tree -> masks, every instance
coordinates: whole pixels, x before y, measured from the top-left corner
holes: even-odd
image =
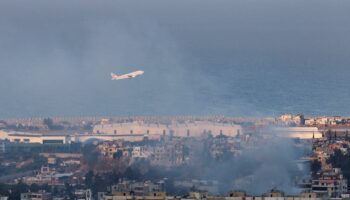
[[[346,177],[349,183],[350,183],[350,157],[349,153],[350,153],[349,151],[348,154],[344,155],[341,151],[341,150],[338,149],[334,151],[334,152],[327,161],[329,163],[334,167],[339,168],[341,168],[342,171],[344,176]]]
[[[94,178],[94,183],[92,187],[91,188],[92,192],[94,196],[97,196],[98,192],[104,192],[108,186],[106,183],[108,182],[99,175],[100,174],[96,174]]]
[[[0,195],[9,196],[9,193],[11,186],[3,183],[0,183]]]
[[[23,193],[24,193],[28,191],[28,185],[25,184],[21,182],[13,186],[9,196],[9,200],[15,200],[20,199],[20,194]]]
[[[341,167],[345,160],[345,157],[341,151],[342,150],[336,149],[334,152],[327,161],[328,163],[332,164],[333,167],[341,168]]]
[[[73,190],[74,189],[73,186],[72,187],[69,183],[65,183],[65,191],[66,193],[69,197],[69,199],[74,199],[74,195]]]
[[[136,169],[132,169],[132,167],[128,167],[125,172],[124,175],[127,178],[131,180],[139,180],[142,176],[138,170]]]
[[[322,166],[320,161],[319,161],[316,159],[311,162],[311,167],[310,165],[312,174],[316,175],[315,174],[320,170],[321,170],[321,166]]]
[[[29,188],[30,191],[33,192],[38,192],[40,188],[39,187],[38,185],[34,183],[35,184],[31,184]]]
[[[116,159],[120,160],[118,159],[122,158],[123,154],[123,151],[122,150],[118,150],[117,152],[113,154],[113,158]]]
[[[89,188],[91,188],[93,185],[94,172],[91,170],[85,175],[85,185]]]

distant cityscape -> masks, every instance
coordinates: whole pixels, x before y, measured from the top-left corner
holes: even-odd
[[[250,118],[215,116],[133,117],[30,118],[20,119],[4,119],[0,121],[0,199],[56,199],[84,199],[117,200],[138,199],[157,200],[174,199],[195,200],[199,199],[226,200],[293,200],[350,199],[348,186],[350,178],[350,117],[333,116],[311,117],[300,114],[286,114],[278,117]],[[282,179],[273,177],[274,173],[281,173]]]

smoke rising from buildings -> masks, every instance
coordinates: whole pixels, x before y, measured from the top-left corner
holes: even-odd
[[[201,163],[203,169],[203,173],[200,178],[219,181],[221,183],[220,188],[221,193],[236,189],[237,190],[243,190],[251,194],[262,194],[272,189],[279,189],[291,194],[299,192],[299,190],[295,183],[295,177],[307,175],[309,170],[307,168],[303,170],[299,171],[294,161],[298,159],[301,154],[298,149],[294,146],[293,142],[285,138],[271,138],[267,144],[260,144],[251,149],[244,149],[241,155],[239,156],[219,161],[215,161],[211,163],[204,159]]]
[[[205,181],[209,182],[213,181],[218,183],[217,188],[208,191],[213,194],[226,194],[230,191],[239,190],[243,190],[250,194],[259,195],[263,194],[272,189],[278,189],[290,194],[297,194],[302,190],[298,187],[297,182],[309,175],[309,166],[305,163],[301,165],[297,163],[300,158],[308,154],[311,150],[307,145],[302,148],[298,147],[298,143],[294,140],[276,136],[265,139],[258,139],[265,142],[253,144],[242,144],[244,147],[240,153],[234,156],[227,148],[221,156],[217,157],[211,154],[214,152],[209,144],[219,140],[219,138],[203,140],[191,140],[187,142],[194,160],[187,164],[176,167],[169,168],[149,166],[143,162],[134,162],[132,166],[135,171],[141,171],[142,176],[137,177],[145,180],[157,178],[167,178],[169,182],[187,181],[191,182],[192,180]],[[167,192],[173,192],[185,190],[181,184],[175,184],[178,189]],[[197,189],[195,183],[193,188],[187,188],[187,190],[201,190],[199,185]]]

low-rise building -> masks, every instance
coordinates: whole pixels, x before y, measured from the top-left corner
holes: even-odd
[[[278,120],[276,121],[283,123],[281,124],[296,126],[300,126],[305,125],[305,119],[303,115],[301,114],[294,115],[290,114],[284,114],[286,115],[282,115],[276,119]]]
[[[51,198],[51,194],[43,191],[39,192],[35,192],[21,193],[21,200],[50,200]]]
[[[329,197],[338,198],[342,196],[342,194],[346,194],[348,191],[347,179],[344,178],[340,168],[334,168],[331,170],[325,171],[321,171],[312,181],[312,192],[313,192],[319,195],[317,196],[324,197]]]
[[[217,181],[199,180],[190,180],[188,181],[174,181],[174,185],[175,187],[184,188],[188,190],[192,190],[190,189],[195,188],[199,191],[206,191],[212,194],[217,194],[219,190],[219,184]]]
[[[136,146],[132,148],[131,157],[134,158],[147,158],[152,154],[151,149],[144,146]]]
[[[46,167],[43,166],[39,172],[34,176],[30,176],[21,178],[21,181],[24,183],[29,185],[33,184],[44,185],[42,184],[55,185],[63,185],[63,183],[59,180],[62,178],[66,177],[70,177],[74,174],[70,173],[57,173],[55,169],[54,168]]]
[[[124,194],[125,192],[128,193],[135,195],[141,196],[146,195],[153,192],[160,192],[164,191],[164,183],[163,181],[155,182],[147,181],[143,182],[123,181],[119,183],[110,187],[110,190],[111,194]]]
[[[74,193],[74,199],[77,200],[91,200],[92,198],[92,193],[90,189],[85,189],[87,190],[81,189],[77,190],[75,190]]]

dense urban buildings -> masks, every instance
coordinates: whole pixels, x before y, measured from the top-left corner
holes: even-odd
[[[2,127],[0,131],[0,194],[2,199],[155,199],[230,199],[234,200],[255,199],[267,200],[276,199],[284,200],[299,199],[349,199],[348,181],[350,177],[350,139],[348,135],[348,121],[346,117],[305,117],[301,115],[284,115],[276,118],[267,117],[259,119],[231,118],[219,116],[211,117],[169,117],[87,118],[72,119],[60,118],[2,120]],[[308,120],[316,122],[311,125]]]

